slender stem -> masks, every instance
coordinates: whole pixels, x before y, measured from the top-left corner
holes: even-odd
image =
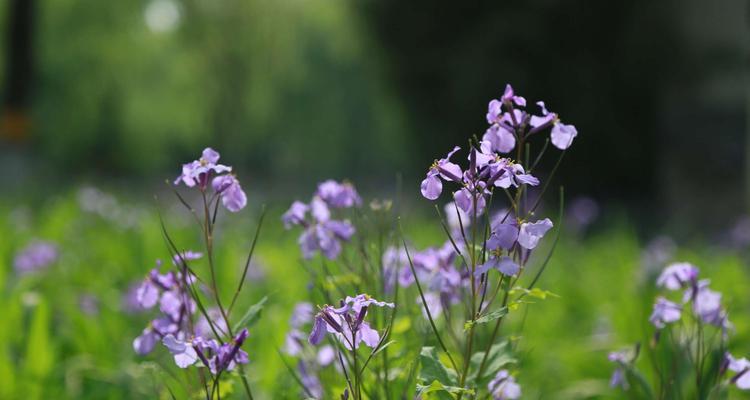
[[[457,365],[454,360],[451,354],[445,345],[438,331],[428,306],[418,277],[415,270],[409,250],[403,235],[403,231],[400,222],[400,217],[399,219],[399,229],[411,271],[413,275],[419,294],[429,322],[438,341],[442,349],[446,354],[454,370],[458,371]]]
[[[228,314],[230,314],[241,291],[247,275],[256,246],[257,242],[264,219],[266,213],[266,209],[265,205],[263,205],[257,228],[251,246],[248,256],[246,260],[242,275],[237,288],[230,303],[228,310]]]

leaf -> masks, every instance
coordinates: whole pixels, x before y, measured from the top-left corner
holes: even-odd
[[[512,295],[519,293],[523,293],[528,296],[544,300],[548,297],[554,297],[559,298],[560,296],[552,292],[538,288],[528,289],[518,286],[511,290]]]
[[[485,383],[492,379],[499,370],[509,364],[517,362],[510,354],[509,349],[509,343],[505,341],[492,345],[486,360],[483,373],[480,382],[475,382],[475,386],[484,386]],[[485,351],[480,351],[472,354],[470,361],[470,369],[472,373],[469,377],[469,382],[474,382],[485,354]]]
[[[428,385],[423,385],[417,384],[417,396],[424,398],[430,398],[431,396],[424,397],[430,393],[446,392],[452,395],[465,394],[472,396],[474,395],[474,390],[453,386],[448,386],[444,385],[438,381],[434,380]]]
[[[249,307],[245,314],[243,316],[235,325],[233,330],[238,331],[243,328],[252,326],[259,318],[262,310],[267,300],[267,296],[264,296],[260,301]]]
[[[508,312],[507,306],[502,308],[498,309],[488,313],[479,318],[474,321],[466,321],[464,325],[464,330],[470,329],[473,324],[482,324],[494,321],[505,316]]]
[[[455,385],[457,381],[457,373],[452,369],[447,367],[439,360],[438,353],[435,347],[423,347],[420,354],[420,362],[421,366],[419,378],[422,382],[431,382],[436,381],[446,384]]]

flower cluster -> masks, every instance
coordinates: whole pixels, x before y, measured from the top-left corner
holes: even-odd
[[[217,163],[220,157],[219,153],[210,148],[205,148],[200,159],[182,165],[182,172],[174,182],[175,185],[182,183],[188,187],[197,187],[202,192],[206,192],[209,181],[215,194],[220,197],[225,208],[232,212],[238,212],[246,206],[247,202],[247,197],[235,175],[232,172],[232,167]]]
[[[299,225],[304,229],[298,240],[304,258],[309,259],[313,257],[316,251],[320,251],[325,257],[332,260],[338,257],[342,249],[341,241],[347,241],[355,234],[355,229],[349,221],[332,219],[331,208],[336,209],[356,207],[361,206],[361,200],[355,188],[350,183],[341,183],[331,180],[320,183],[315,194],[308,205],[296,200],[282,217],[285,228],[289,230],[292,226]]]
[[[493,151],[504,153],[508,153],[516,147],[516,142],[520,139],[525,139],[535,134],[551,127],[550,138],[553,145],[561,150],[567,149],[577,135],[575,126],[563,124],[559,119],[557,114],[547,110],[544,102],[540,101],[536,103],[540,110],[540,115],[529,114],[526,110],[526,99],[520,96],[516,96],[512,87],[508,83],[501,98],[490,101],[486,118],[490,126],[482,139],[489,142]]]
[[[347,350],[357,349],[363,343],[371,348],[377,347],[380,341],[380,335],[375,329],[371,328],[369,323],[365,320],[369,307],[373,306],[394,308],[395,304],[378,301],[365,294],[360,294],[354,297],[347,296],[345,300],[341,302],[340,307],[336,308],[328,305],[322,307],[314,319],[313,327],[308,339],[310,344],[319,345],[328,333],[333,334]]]
[[[669,323],[679,321],[684,307],[691,306],[694,316],[704,323],[719,327],[725,335],[731,327],[727,314],[721,303],[721,293],[709,289],[710,280],[698,280],[698,268],[688,263],[681,262],[668,265],[657,279],[657,285],[671,291],[683,290],[683,295],[680,302],[673,302],[663,297],[657,298],[650,319],[651,323],[658,329],[662,329]]]
[[[547,218],[534,222],[519,221],[515,219],[509,222],[505,222],[506,217],[496,219],[492,225],[490,236],[486,243],[486,247],[490,255],[488,261],[477,268],[474,274],[479,275],[485,273],[491,269],[496,269],[502,274],[508,276],[514,276],[520,271],[521,267],[510,256],[511,251],[515,248],[519,248],[526,252],[535,249],[543,237],[553,226],[551,220]]]
[[[59,256],[58,248],[54,243],[43,241],[34,241],[16,254],[14,261],[14,269],[20,274],[26,274],[36,272],[44,269],[55,262]]]
[[[179,272],[170,271],[164,274],[160,273],[158,267],[161,263],[157,261],[157,268],[151,270],[148,275],[139,286],[136,293],[138,303],[144,310],[152,308],[158,304],[161,314],[150,322],[140,335],[133,342],[133,347],[136,353],[143,355],[150,353],[154,348],[156,343],[169,335],[175,335],[181,337],[186,337],[190,335],[188,327],[189,320],[196,310],[195,302],[191,298],[184,286],[195,278],[189,275],[183,279],[183,275]]]
[[[195,364],[200,360],[202,365],[208,368],[213,375],[218,375],[225,371],[230,371],[235,368],[237,364],[247,364],[249,361],[248,355],[241,347],[248,335],[248,329],[243,329],[228,342],[221,344],[215,339],[205,339],[199,336],[186,339],[179,339],[172,334],[168,334],[163,338],[162,342],[172,354],[178,367],[185,368]]]

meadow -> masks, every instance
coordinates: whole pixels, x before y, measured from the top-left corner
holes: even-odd
[[[0,244],[0,306],[4,316],[0,336],[0,398],[49,399],[110,399],[153,398],[190,397],[181,391],[188,373],[175,367],[167,350],[158,349],[147,358],[134,354],[132,342],[153,313],[136,310],[127,296],[158,260],[171,258],[158,221],[161,213],[173,239],[187,248],[199,248],[200,238],[190,224],[188,212],[176,205],[171,193],[161,194],[157,200],[120,197],[89,187],[45,198],[33,206],[7,202],[0,205],[0,226],[5,234]],[[663,265],[651,265],[645,249],[648,238],[640,238],[627,218],[603,217],[583,233],[565,227],[553,256],[538,286],[557,295],[523,305],[520,312],[511,313],[507,326],[519,361],[517,378],[527,398],[549,399],[628,398],[627,393],[608,387],[613,366],[607,359],[607,353],[639,342],[646,347],[654,333],[649,321],[655,291],[654,280]],[[257,322],[251,326],[245,347],[250,359],[246,372],[257,399],[299,398],[302,391],[287,367],[294,362],[282,352],[293,306],[311,293],[306,264],[301,260],[294,233],[283,230],[280,218],[284,207],[270,205],[238,309],[244,309],[268,296]],[[750,323],[746,310],[750,306],[744,283],[748,281],[746,253],[707,242],[682,244],[674,252],[657,256],[657,263],[683,259],[701,267],[701,274],[711,279],[713,287],[722,292],[736,330],[729,344],[733,353],[747,355]],[[246,213],[220,216],[221,229],[217,231],[217,278],[224,297],[228,299],[240,275],[262,208],[250,191]],[[394,322],[392,352],[406,352],[399,365],[407,370],[418,355],[401,348],[414,340],[402,338],[408,333],[434,345],[426,319],[419,317],[419,304],[412,300],[417,294],[411,286],[403,315]],[[429,207],[417,207],[401,217],[406,237],[418,248],[443,242],[444,236]],[[47,240],[58,245],[59,258],[45,270],[21,275],[13,269],[14,256],[33,240]],[[223,389],[241,398],[238,382]],[[744,393],[734,389],[729,398],[740,398]]]

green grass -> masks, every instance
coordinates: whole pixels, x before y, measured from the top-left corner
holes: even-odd
[[[186,397],[178,383],[186,379],[185,372],[172,367],[169,355],[160,347],[149,357],[136,357],[131,348],[132,339],[139,334],[153,313],[127,315],[122,310],[122,292],[135,281],[143,278],[157,258],[169,259],[159,228],[156,206],[148,203],[138,209],[137,225],[124,229],[115,222],[80,210],[74,194],[50,199],[33,208],[8,203],[0,204],[0,228],[4,234],[0,244],[0,311],[0,399],[117,399],[170,397],[167,391],[155,389],[167,383],[180,399]],[[622,393],[607,387],[613,366],[606,359],[607,352],[640,342],[646,345],[652,332],[647,321],[655,294],[652,277],[644,276],[640,264],[641,246],[632,226],[615,223],[580,241],[565,234],[538,286],[559,295],[526,306],[513,313],[501,333],[514,338],[520,360],[518,377],[526,398],[620,398]],[[283,342],[292,305],[308,298],[307,275],[300,262],[296,242],[297,232],[286,232],[281,228],[279,208],[270,210],[256,254],[265,277],[247,284],[237,307],[240,311],[267,295],[269,299],[259,322],[252,327],[246,347],[251,361],[247,372],[258,399],[297,398],[299,392],[276,350]],[[738,355],[750,354],[750,299],[747,295],[748,270],[743,258],[737,253],[700,243],[679,250],[679,258],[700,265],[702,277],[711,278],[713,288],[722,292],[736,330],[729,347]],[[251,205],[249,210],[225,219],[217,237],[217,264],[225,301],[229,299],[241,272],[241,267],[253,236],[259,206]],[[29,276],[17,277],[12,266],[13,255],[34,237],[59,243],[62,253],[60,260],[46,271]],[[200,240],[186,213],[165,206],[165,221],[180,248],[200,249]],[[403,218],[408,237],[420,247],[444,241],[437,222],[409,216]],[[402,335],[429,337],[429,326],[422,321],[403,318],[396,325],[394,352],[406,351]],[[93,294],[99,301],[99,314],[87,315],[79,309],[80,295]],[[405,307],[415,309],[415,293],[409,292]],[[731,399],[743,395],[733,389]]]

